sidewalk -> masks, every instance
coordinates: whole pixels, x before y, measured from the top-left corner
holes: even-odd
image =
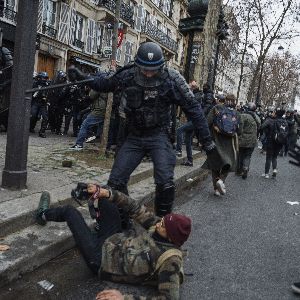
[[[70,193],[79,181],[106,183],[110,172],[111,162],[99,160],[99,164],[90,166],[89,156],[97,156],[97,146],[88,143],[80,153],[68,150],[70,146],[74,144],[74,138],[50,135],[45,140],[34,135],[30,136],[28,160],[28,189],[20,191],[0,190],[0,244],[11,246],[9,250],[0,252],[0,286],[16,278],[22,273],[30,271],[53,258],[74,247],[74,242],[69,231],[64,224],[54,223],[50,226],[42,227],[34,224],[34,213],[40,197],[41,191],[46,190],[50,192],[52,206],[67,203],[76,206],[76,202],[70,199]],[[134,199],[146,202],[153,200],[155,193],[155,187],[153,179],[153,168],[151,162],[142,162],[132,175],[129,185],[129,193]],[[207,176],[207,171],[200,168],[206,157],[196,150],[193,154],[194,158],[194,167],[187,167],[178,165],[175,169],[175,179],[177,195],[190,186],[195,184]],[[6,136],[2,134],[0,138],[0,168],[1,174],[4,166]],[[89,224],[93,224],[85,207],[79,207]],[[61,167],[64,159],[72,160],[73,164],[71,168]],[[179,159],[178,163],[184,160],[184,154],[183,158]]]

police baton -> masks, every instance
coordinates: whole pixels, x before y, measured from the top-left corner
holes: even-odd
[[[38,91],[40,91],[56,89],[64,87],[76,85],[80,85],[88,83],[94,81],[94,78],[89,78],[84,80],[67,83],[57,84],[51,85],[46,87],[36,88],[30,89],[25,91],[26,94],[34,93]]]

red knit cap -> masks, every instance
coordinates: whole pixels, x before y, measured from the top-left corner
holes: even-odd
[[[163,217],[164,222],[167,234],[167,235],[173,243],[177,246],[181,246],[188,238],[190,234],[191,230],[191,219],[183,215],[176,214],[172,213],[170,213]]]

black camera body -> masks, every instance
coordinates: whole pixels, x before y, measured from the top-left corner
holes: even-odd
[[[87,184],[82,182],[79,182],[77,185],[77,187],[71,191],[71,196],[76,200],[87,200],[89,199],[89,195],[87,191]]]

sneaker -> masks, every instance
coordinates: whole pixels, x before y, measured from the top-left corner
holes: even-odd
[[[216,186],[218,190],[220,193],[220,194],[225,195],[226,193],[226,188],[224,183],[223,180],[219,179],[216,183]]]
[[[181,165],[185,166],[189,166],[192,167],[193,166],[193,162],[187,160],[187,161],[181,163]]]
[[[219,191],[217,190],[215,190],[214,193],[215,196],[220,197],[221,195]]]
[[[272,175],[272,176],[274,179],[277,175],[277,171],[278,173],[277,169],[274,169]]]
[[[182,157],[182,151],[176,151],[176,156],[178,157]]]
[[[90,143],[96,139],[96,136],[90,136],[92,137],[88,137],[85,141],[86,143]]]
[[[46,220],[44,217],[44,211],[50,207],[50,195],[48,191],[44,191],[41,196],[40,199],[37,211],[36,212],[35,219],[37,223],[43,226],[46,225]]]
[[[69,148],[69,150],[73,150],[80,151],[83,149],[83,146],[77,144],[73,145],[73,146]]]
[[[293,285],[291,287],[293,291],[294,292],[298,294],[300,294],[300,282],[296,282],[298,283],[293,283]]]

